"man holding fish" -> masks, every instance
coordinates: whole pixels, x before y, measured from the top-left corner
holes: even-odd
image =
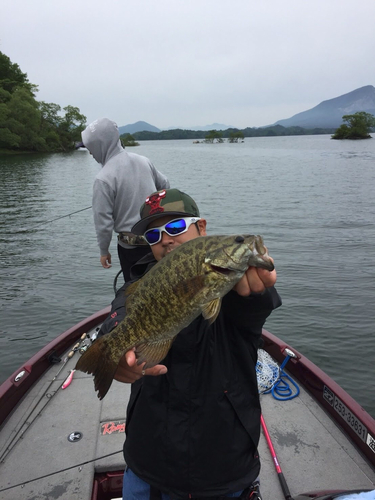
[[[222,236],[206,236],[206,223],[193,199],[177,189],[167,189],[151,194],[141,208],[141,220],[133,226],[132,233],[145,236],[152,252],[140,260],[132,269],[133,283],[124,285],[112,305],[111,315],[103,325],[101,334],[105,332],[80,359],[76,368],[94,375],[95,387],[100,398],[104,397],[113,379],[132,384],[131,396],[128,404],[124,455],[127,467],[124,477],[123,499],[178,499],[261,498],[257,489],[260,464],[257,448],[260,432],[260,407],[255,368],[262,327],[273,309],[281,306],[281,300],[275,289],[276,271],[260,236],[244,235]],[[124,289],[127,298],[124,307]]]

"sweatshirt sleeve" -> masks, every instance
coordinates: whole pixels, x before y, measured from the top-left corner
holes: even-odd
[[[266,320],[273,310],[281,306],[282,302],[278,293],[274,287],[266,288],[265,293],[259,294],[252,294],[247,297],[240,296],[236,291],[231,291],[223,298],[222,308],[225,315],[241,330],[247,330],[251,325],[251,329],[261,331]]]
[[[164,189],[168,189],[170,188],[170,184],[166,176],[157,170],[154,165],[150,162],[151,169],[153,174],[155,183],[157,190]]]
[[[114,194],[109,185],[101,180],[96,179],[94,183],[93,192],[92,208],[93,212],[94,222],[100,254],[102,256],[108,254],[111,241],[114,224],[113,218]]]

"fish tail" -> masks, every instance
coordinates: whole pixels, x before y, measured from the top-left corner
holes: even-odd
[[[112,383],[119,361],[123,354],[120,350],[118,360],[114,360],[109,354],[107,347],[106,337],[101,337],[95,341],[85,353],[81,357],[78,361],[75,369],[86,373],[93,374],[95,390],[98,391],[98,397],[100,400],[104,398]]]

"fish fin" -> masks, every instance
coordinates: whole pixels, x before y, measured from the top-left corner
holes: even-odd
[[[202,314],[205,319],[209,320],[209,323],[212,324],[216,319],[219,313],[220,312],[222,299],[221,298],[217,298],[206,304],[205,305],[202,310]]]
[[[107,339],[105,336],[96,340],[79,359],[76,365],[75,369],[86,373],[93,374],[95,390],[98,391],[98,397],[100,400],[104,398],[112,383],[119,361],[123,354],[121,351],[117,361],[113,360],[107,347]]]
[[[156,365],[165,358],[167,354],[171,347],[174,338],[170,339],[152,342],[144,342],[137,345],[135,352],[137,359],[137,364],[139,365],[146,361],[146,364],[144,365],[144,369],[150,368]]]

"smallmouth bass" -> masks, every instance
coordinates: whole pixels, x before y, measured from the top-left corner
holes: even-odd
[[[81,357],[76,365],[76,369],[94,375],[94,383],[99,399],[103,398],[109,390],[121,357],[129,350],[134,347],[138,365],[145,362],[144,369],[153,367],[164,359],[178,333],[200,315],[212,323],[219,314],[222,299],[243,276],[247,269],[252,266],[272,271],[274,267],[265,247],[261,236],[249,235],[234,235],[230,236],[203,236],[187,241],[162,258],[149,272],[136,282],[126,288],[126,316],[122,322],[108,334],[98,339]]]

